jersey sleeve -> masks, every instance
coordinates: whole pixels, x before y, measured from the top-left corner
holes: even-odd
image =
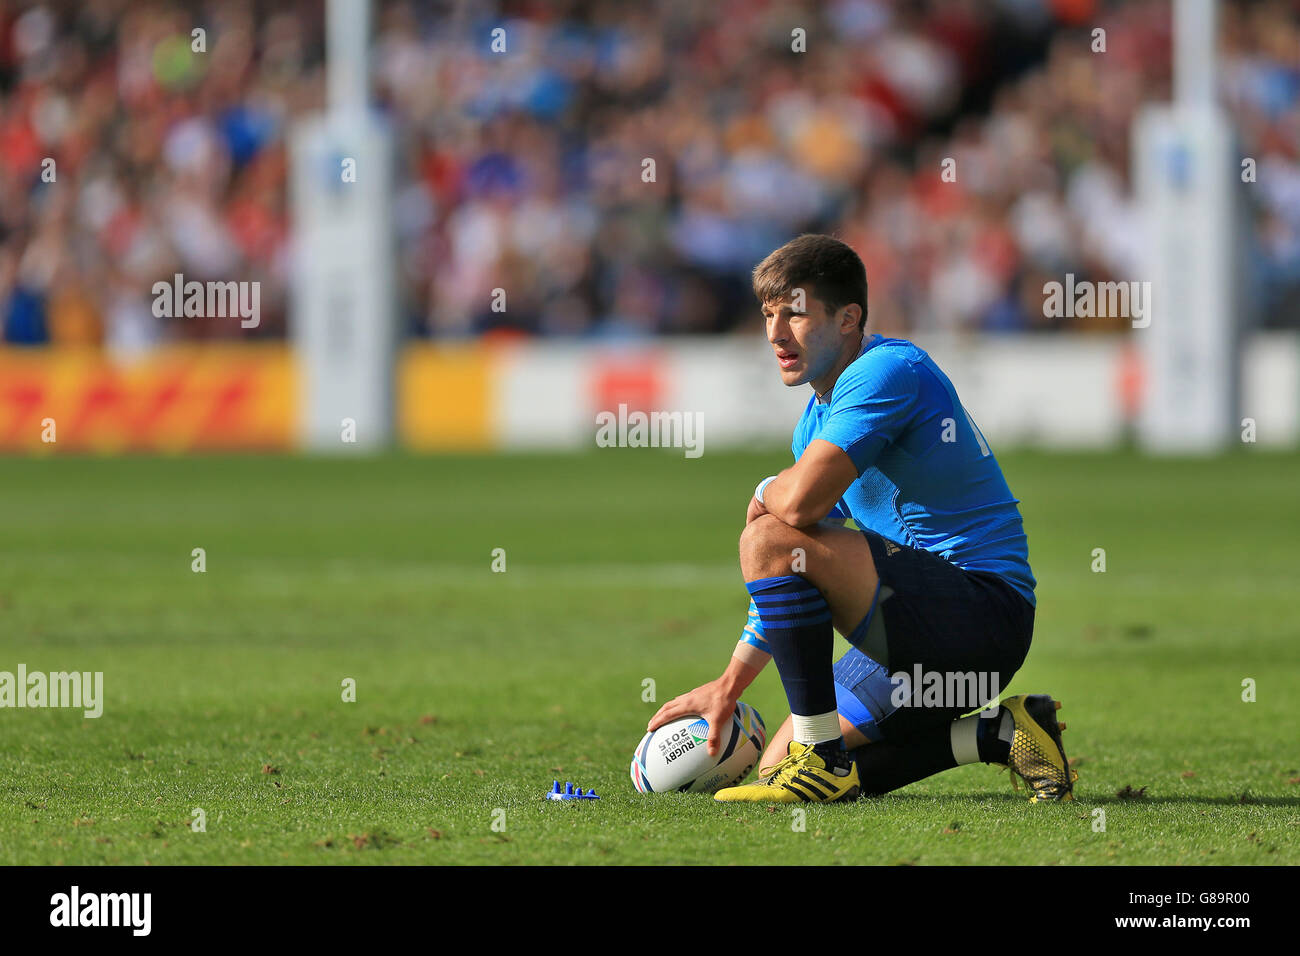
[[[908,425],[916,410],[920,389],[916,373],[909,360],[886,353],[879,356],[871,355],[869,361],[856,362],[847,369],[835,385],[829,414],[815,437],[829,442],[846,451],[860,476],[870,468],[884,447],[899,437]]]

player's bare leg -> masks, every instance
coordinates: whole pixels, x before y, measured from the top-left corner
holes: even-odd
[[[795,528],[768,513],[748,523],[740,539],[740,563],[746,581],[793,574],[804,578],[818,589],[830,607],[834,629],[847,638],[870,610],[875,596],[878,579],[871,552],[861,532],[827,524]]]
[[[829,525],[818,525],[803,529],[793,528],[772,515],[763,515],[748,524],[740,544],[742,570],[747,580],[789,574],[799,574],[818,588],[831,608],[833,627],[842,635],[849,635],[869,611],[876,589],[876,572],[870,551],[860,532]],[[773,767],[786,757],[793,734],[793,719],[789,715],[773,736],[758,767]],[[867,737],[841,716],[839,722],[846,749],[852,749],[867,743]]]
[[[771,764],[769,775],[755,785],[730,788],[718,793],[717,800],[779,802],[853,800],[859,792],[857,771],[846,750],[836,709],[832,667],[833,627],[849,635],[871,608],[878,584],[871,552],[860,533],[825,524],[796,529],[772,515],[760,515],[747,524],[740,541],[741,568],[757,607],[792,710],[788,754]]]
[[[1069,769],[1051,708],[1060,706],[1048,698],[1021,697],[1009,698],[992,718],[962,717],[915,740],[884,742],[858,754],[863,793],[882,793],[960,764],[981,761],[1006,765],[1026,779],[1036,800],[1070,799],[1075,774]],[[848,638],[871,609],[877,594],[878,577],[871,552],[862,533],[824,524],[796,529],[772,515],[761,515],[748,524],[740,540],[741,565],[747,582],[796,574],[816,587],[829,606],[835,630]],[[785,757],[794,735],[793,718],[788,718],[772,737],[759,769],[778,765]],[[836,715],[846,750],[856,750],[869,742],[864,734],[841,715]],[[859,648],[878,661],[888,664],[887,647]],[[991,732],[1005,738],[1006,756]],[[1025,709],[1026,701],[1038,701],[1038,711]]]

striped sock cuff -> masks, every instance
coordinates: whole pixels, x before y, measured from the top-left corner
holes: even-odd
[[[747,584],[752,601],[757,610],[765,632],[775,629],[790,629],[825,623],[831,620],[830,608],[818,589],[799,576],[782,576],[758,579]]]

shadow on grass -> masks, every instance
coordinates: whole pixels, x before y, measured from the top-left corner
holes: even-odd
[[[1076,796],[1076,801],[1097,804],[1122,804],[1126,805],[1165,804],[1239,806],[1258,806],[1300,809],[1300,797],[1279,797],[1251,795],[1243,799],[1240,795],[1219,797],[1202,795],[1172,796],[1147,796],[1140,798],[1122,798],[1112,795],[1097,798],[1086,796]]]
[[[1181,805],[1258,806],[1293,809],[1300,808],[1300,797],[1252,795],[1218,796],[1198,795],[1168,796],[1148,795],[1137,798],[1121,798],[1112,793],[1097,796],[1077,793],[1073,805],[1119,805],[1132,806],[1155,805]],[[956,799],[1005,804],[1028,803],[1028,796],[1023,793],[981,793],[977,792],[934,794],[923,794],[894,792],[882,795],[862,797],[857,803],[864,804],[887,801],[907,801],[933,804]]]

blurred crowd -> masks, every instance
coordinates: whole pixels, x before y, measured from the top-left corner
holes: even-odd
[[[748,272],[771,249],[803,231],[831,232],[857,248],[869,270],[871,327],[896,334],[939,329],[987,331],[1122,327],[1123,321],[1044,318],[1042,285],[1069,272],[1094,281],[1138,279],[1141,242],[1130,178],[1132,120],[1141,104],[1171,96],[1171,20],[1168,0],[986,0],[778,2],[774,0],[586,0],[484,3],[375,1],[374,100],[393,128],[398,152],[396,295],[407,334],[445,338],[495,333],[614,337],[754,330],[760,323]],[[174,338],[284,335],[292,250],[286,137],[295,119],[324,107],[324,0],[0,2],[0,320],[8,343],[101,343],[126,352]],[[1248,220],[1239,237],[1252,295],[1242,300],[1242,322],[1300,327],[1300,4],[1292,0],[1229,3],[1221,13],[1221,94],[1238,126],[1242,153],[1257,160],[1257,183],[1241,185]],[[255,331],[224,321],[156,318],[150,288],[180,271],[187,279],[260,281],[263,320]],[[492,311],[492,289],[507,290],[506,311]],[[1105,29],[1105,52],[1093,52],[1095,27]],[[505,52],[494,49],[493,28],[504,28]]]

